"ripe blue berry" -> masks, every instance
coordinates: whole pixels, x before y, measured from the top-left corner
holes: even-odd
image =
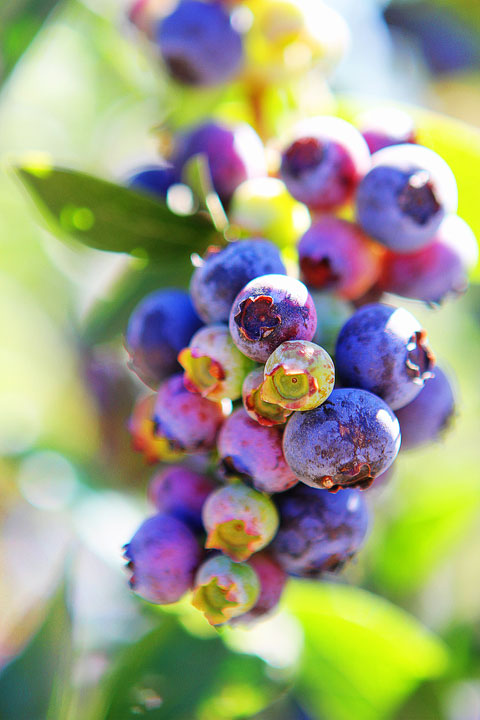
[[[233,413],[225,422],[219,434],[217,446],[219,457],[225,470],[228,474],[239,475],[249,479],[257,490],[268,493],[283,492],[297,483],[298,479],[287,465],[282,448],[282,433],[279,428],[263,426],[248,416],[244,409],[240,408]]]
[[[128,179],[127,184],[132,189],[158,197],[165,198],[170,187],[179,181],[179,175],[177,170],[173,165],[165,164],[166,165],[150,166],[146,167],[139,170]]]
[[[149,499],[158,511],[175,517],[183,522],[196,532],[203,528],[201,514],[204,503],[208,496],[215,488],[215,484],[211,478],[181,465],[177,465],[161,471],[154,475],[149,485],[148,492]]]
[[[402,449],[410,449],[424,445],[439,439],[450,424],[455,412],[455,397],[450,383],[443,371],[436,367],[433,376],[413,401],[396,412],[402,435]]]
[[[217,434],[224,418],[221,404],[205,399],[199,395],[190,392],[184,387],[183,374],[178,374],[171,377],[160,386],[155,403],[154,414],[154,421],[156,425],[156,432],[167,439],[172,449],[190,453],[208,451],[214,448]]]
[[[285,340],[311,340],[316,330],[316,313],[312,299],[303,283],[292,278],[276,274],[260,276],[248,283],[240,292],[234,300],[230,314],[229,328],[234,342],[245,355],[258,362],[265,362],[274,350]]]
[[[337,494],[323,492],[301,484],[292,490],[276,499],[281,519],[281,525],[272,545],[272,554],[287,573],[295,576],[319,579],[324,572],[334,572],[340,570],[356,553],[364,542],[368,526],[368,513],[366,504],[360,493],[354,490],[347,490]]]
[[[270,543],[278,528],[278,516],[275,506],[269,497],[237,482],[231,485],[223,487],[213,492],[208,498],[203,507],[202,516],[207,535],[206,548],[221,550],[235,561],[247,560],[250,556]]]
[[[339,208],[351,199],[360,180],[369,169],[370,157],[368,147],[359,132],[350,124],[338,118],[330,117],[316,117],[300,123],[295,130],[293,142],[283,151],[280,174],[292,196],[312,209],[326,212]]]
[[[400,254],[391,252],[386,254],[379,285],[385,291],[434,304],[440,303],[449,296],[457,296],[466,291],[468,284],[468,273],[478,262],[478,247],[476,239],[468,224],[457,216],[451,215],[444,219],[431,242],[426,247],[411,253]]]
[[[431,377],[435,359],[428,345],[426,334],[412,314],[404,309],[381,304],[370,304],[362,307],[344,324],[337,341],[335,359],[337,373],[344,387],[354,387],[368,390],[382,398],[395,410],[409,403],[421,390],[425,381]]]
[[[195,311],[189,296],[184,290],[167,289],[154,292],[145,297],[133,311],[128,324],[125,341],[130,357],[130,366],[140,378],[148,385],[155,387],[165,378],[180,369],[177,360],[178,352],[189,343],[191,338],[202,324]]]
[[[422,248],[430,241],[446,214],[456,212],[458,201],[456,181],[448,165],[434,152],[421,146],[406,144],[386,148],[378,152],[372,158],[373,167],[360,183],[356,198],[357,220],[364,230],[375,239],[396,252],[410,252]]]
[[[226,248],[212,248],[201,266],[196,269],[192,277],[190,288],[192,300],[197,312],[206,323],[221,322],[228,322],[231,307],[236,296],[247,283],[260,275],[273,274],[285,274],[286,271],[278,250],[270,241],[258,239],[250,239],[231,243]]]
[[[332,216],[324,216],[316,221],[300,240],[298,247],[300,268],[303,280],[309,288],[333,292],[343,299],[352,300],[357,299],[370,289],[380,275],[382,248],[371,241],[356,224]]]
[[[202,2],[197,0],[183,0],[170,15],[159,24],[156,34],[156,38],[164,61],[172,77],[182,84],[204,86],[220,84],[231,78],[240,68],[243,58],[243,46],[241,37],[231,24],[230,17],[219,4]]]
[[[291,469],[302,482],[313,487],[325,488],[333,492],[345,487],[368,488],[375,478],[392,464],[399,451],[401,439],[398,421],[388,405],[372,393],[356,389],[339,389],[333,391],[329,398],[318,408],[306,412],[294,413],[287,423],[283,440],[285,457]]]
[[[235,562],[221,554],[211,558],[201,565],[196,575],[192,603],[194,607],[204,612],[206,618],[211,625],[223,624],[232,618],[237,617],[248,611],[255,605],[260,593],[260,582],[253,568],[245,563]]]
[[[195,573],[201,561],[201,550],[192,531],[177,518],[162,514],[158,514],[146,520],[139,528],[130,542],[125,547],[125,557],[128,561],[128,567],[131,571],[130,585],[137,594],[152,603],[167,604],[178,601],[192,586]]]
[[[264,148],[260,139],[252,127],[247,124],[238,125],[232,128],[217,122],[208,122],[196,127],[191,130],[180,139],[176,159],[176,163],[180,169],[195,155],[203,154],[207,158],[213,186],[223,203],[227,204],[238,185],[249,178],[262,177],[267,174]]]

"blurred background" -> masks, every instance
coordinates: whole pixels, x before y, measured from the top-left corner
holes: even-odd
[[[412,302],[406,304],[426,328],[441,363],[455,373],[459,400],[457,418],[441,445],[401,455],[392,482],[368,495],[376,518],[366,547],[338,584],[292,583],[279,613],[252,629],[213,630],[186,603],[160,610],[141,602],[129,592],[120,551],[149,511],[144,493],[150,471],[132,451],[125,426],[138,386],[128,371],[120,337],[132,296],[124,273],[142,271],[141,262],[57,241],[38,221],[38,214],[12,170],[15,163],[45,159],[111,179],[122,181],[128,170],[156,156],[158,137],[153,131],[173,109],[182,122],[191,122],[220,100],[215,91],[194,102],[166,81],[148,50],[139,43],[120,0],[8,0],[0,5],[0,528],[0,720],[119,720],[141,716],[187,720],[273,719],[278,720],[480,720],[480,382],[480,290],[474,283],[466,295],[438,311]],[[425,2],[331,1],[353,30],[350,52],[331,77],[330,88],[339,95],[412,103],[480,126],[480,6],[473,0]],[[462,165],[474,186],[480,185],[479,155]],[[234,95],[227,96],[222,111],[228,117],[242,116]],[[144,269],[145,293],[154,281]]]

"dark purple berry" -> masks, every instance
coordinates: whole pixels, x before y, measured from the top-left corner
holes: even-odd
[[[233,340],[241,352],[257,362],[265,362],[275,349],[282,343],[288,340],[311,340],[316,330],[316,313],[313,301],[305,285],[296,279],[276,274],[258,277],[247,284],[236,297],[231,309],[229,325]]]
[[[232,127],[216,122],[208,122],[192,129],[180,140],[175,163],[182,169],[190,159],[197,155],[206,155],[213,185],[215,190],[223,202],[227,204],[236,188],[247,179],[257,177],[264,177],[267,173],[264,148],[260,139],[251,126],[244,124]]]
[[[212,248],[206,257],[202,266],[197,268],[192,277],[190,289],[192,300],[199,315],[206,323],[228,322],[231,307],[236,296],[248,282],[259,276],[269,274],[285,274],[286,270],[280,256],[279,250],[270,241],[259,239],[250,239],[237,242],[233,242],[223,249]]]
[[[201,513],[204,503],[208,496],[215,488],[215,484],[212,479],[186,467],[178,465],[156,473],[151,480],[148,490],[148,497],[158,511],[174,516],[196,531],[203,529]]]
[[[220,84],[231,78],[239,69],[243,60],[243,45],[241,36],[232,25],[229,16],[218,3],[208,3],[195,0],[183,0],[170,15],[159,24],[156,37],[164,61],[171,76],[180,83],[188,85],[204,86]]]
[[[310,411],[294,413],[287,423],[283,440],[285,457],[291,469],[299,479],[308,485],[327,489],[333,492],[345,487],[357,487],[364,489],[370,486],[375,477],[385,471],[393,462],[399,451],[401,439],[399,424],[394,414],[385,402],[371,393],[357,389],[336,389],[320,407]]]
[[[358,131],[350,124],[338,118],[332,117],[315,117],[303,122],[295,129],[293,142],[283,151],[280,175],[292,196],[312,209],[327,212],[342,206],[351,199],[359,181],[369,167],[369,154],[368,147]]]
[[[336,494],[323,492],[300,484],[292,490],[276,498],[281,520],[280,528],[271,547],[274,556],[287,573],[295,576],[319,579],[324,573],[338,571],[355,555],[364,542],[368,526],[368,513],[366,504],[361,494],[354,490],[349,490]]]
[[[410,115],[402,110],[394,107],[385,107],[383,108],[375,108],[366,112],[361,114],[357,120],[358,126],[372,154],[384,148],[389,146],[416,142],[416,134],[414,122]]]
[[[224,423],[219,435],[217,446],[220,459],[227,474],[239,475],[249,479],[257,490],[269,493],[282,492],[290,488],[297,483],[298,479],[290,469],[286,462],[282,447],[282,431],[276,427],[267,427],[261,425],[250,417],[244,409],[240,408],[233,413]]]
[[[456,212],[458,200],[456,181],[448,165],[433,151],[417,145],[404,144],[386,148],[376,153],[372,158],[373,167],[361,182],[358,188],[356,199],[357,220],[364,230],[375,239],[396,252],[409,252],[420,249],[429,243],[446,214]]]
[[[412,314],[404,309],[382,304],[369,304],[360,308],[344,325],[337,340],[335,359],[337,374],[344,387],[354,387],[368,390],[382,398],[395,410],[407,404],[417,396],[424,384],[432,375],[435,359],[428,345],[426,334]]]
[[[156,432],[167,439],[172,449],[190,453],[208,451],[214,448],[217,435],[224,418],[221,404],[205,399],[199,395],[190,392],[184,387],[183,374],[178,374],[171,377],[160,386],[154,408],[154,421],[156,425]]]
[[[125,557],[128,561],[128,567],[131,572],[130,585],[137,594],[152,603],[167,604],[177,602],[193,585],[194,575],[201,561],[202,553],[195,536],[189,528],[176,518],[167,515],[159,514],[146,520],[137,531],[130,542],[125,547]]]
[[[127,184],[132,189],[158,197],[165,198],[170,187],[179,181],[179,173],[173,165],[164,164],[166,165],[152,166],[146,167],[139,170],[128,179]]]
[[[352,300],[361,296],[370,289],[380,275],[381,259],[384,250],[370,240],[356,224],[333,216],[324,216],[317,220],[301,238],[298,246],[299,262],[303,280],[309,288],[333,292],[343,299]]]
[[[407,405],[397,410],[396,414],[399,421],[402,435],[402,449],[410,449],[424,445],[439,439],[450,424],[455,412],[455,397],[449,380],[440,368],[436,367],[433,376],[413,401]]]
[[[191,337],[203,325],[195,311],[189,296],[184,290],[168,289],[154,292],[145,297],[137,306],[130,317],[126,333],[125,343],[130,356],[130,366],[147,385],[155,387],[166,377],[179,370],[177,356],[181,349],[189,344]]]
[[[458,216],[452,215],[444,219],[431,242],[424,248],[408,254],[387,253],[379,285],[385,291],[437,305],[449,296],[457,296],[465,292],[468,286],[468,272],[478,262],[478,245],[470,227]]]

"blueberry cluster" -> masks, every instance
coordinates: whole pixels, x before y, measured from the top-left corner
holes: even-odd
[[[455,177],[442,157],[417,143],[414,122],[400,110],[378,110],[359,116],[355,125],[335,117],[318,116],[303,120],[282,140],[271,141],[267,149],[250,125],[233,126],[210,120],[173,137],[171,157],[156,168],[145,168],[129,182],[164,203],[173,184],[189,182],[185,171],[193,157],[205,157],[214,189],[229,221],[220,242],[196,260],[189,291],[170,289],[153,292],[134,309],[124,338],[132,369],[153,392],[138,399],[129,423],[134,447],[151,463],[175,463],[153,475],[148,494],[157,514],[145,521],[125,548],[133,590],[152,603],[173,603],[192,590],[192,602],[213,625],[257,619],[276,607],[288,576],[318,579],[343,567],[362,547],[369,527],[364,491],[390,470],[400,450],[437,440],[454,414],[454,394],[446,375],[438,369],[424,329],[408,310],[382,301],[386,292],[435,304],[466,290],[468,269],[477,261],[476,241],[468,225],[456,215],[458,199]],[[232,19],[238,2],[182,0],[169,16],[151,20],[152,0],[140,0],[131,19],[157,43],[170,74],[183,83],[206,85],[222,82],[239,66],[248,35],[241,38]],[[266,20],[259,9],[255,17],[254,34]],[[288,15],[290,36],[296,17]],[[221,46],[209,47],[221,35]]]

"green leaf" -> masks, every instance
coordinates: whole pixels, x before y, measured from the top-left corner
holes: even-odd
[[[403,104],[394,103],[413,117],[417,128],[418,142],[437,152],[448,164],[456,177],[459,194],[458,214],[468,222],[480,242],[480,204],[478,200],[478,168],[480,164],[480,130],[458,120],[420,108]],[[359,112],[385,103],[374,98],[351,96],[345,96],[339,100],[338,112],[344,118],[352,121]],[[480,282],[480,262],[472,275],[473,280]]]
[[[44,622],[38,632],[23,652],[8,665],[0,675],[0,717],[4,720],[61,720],[67,716],[71,684],[72,650],[71,623],[65,600],[63,587],[53,601]]]
[[[333,720],[379,720],[389,717],[391,713],[421,680],[440,674],[446,667],[446,652],[442,644],[413,618],[400,609],[380,598],[357,588],[347,586],[309,582],[291,582],[287,594],[288,605],[302,624],[305,635],[305,646],[298,684],[307,704],[320,716]]]
[[[247,718],[272,702],[281,689],[266,677],[265,664],[257,658],[228,651],[219,636],[202,639],[188,634],[173,617],[163,613],[159,618],[160,626],[126,650],[105,684],[103,698],[93,713],[89,716],[89,720],[129,720],[137,714],[147,713],[149,720],[189,720],[196,718],[215,720]]]
[[[0,7],[0,81],[4,81],[22,55],[26,50],[42,26],[51,11],[60,4],[59,0],[16,0],[11,2],[2,3]]]
[[[17,174],[34,199],[53,232],[69,235],[88,247],[105,251],[127,253],[163,264],[174,264],[187,262],[192,252],[202,253],[212,240],[213,229],[210,223],[201,216],[180,216],[175,214],[163,203],[127,188],[84,173],[60,168],[23,166],[16,169]]]

